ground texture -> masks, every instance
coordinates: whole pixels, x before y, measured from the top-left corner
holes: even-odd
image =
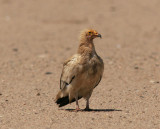
[[[160,127],[160,12],[160,0],[99,0],[78,0],[46,0],[0,0],[0,129],[159,129]],[[103,58],[105,65],[104,75],[100,84],[94,91],[90,100],[90,107],[94,110],[90,112],[74,112],[71,110],[75,108],[75,103],[71,104],[59,109],[54,102],[55,96],[59,89],[59,80],[63,62],[69,57],[77,51],[78,43],[78,36],[80,31],[89,27],[95,28],[104,38],[95,40],[96,52]],[[80,106],[83,110],[85,106],[85,100],[80,100]]]

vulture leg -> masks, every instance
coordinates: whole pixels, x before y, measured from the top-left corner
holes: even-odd
[[[75,98],[76,102],[76,111],[80,111],[78,100],[78,96],[77,94]]]

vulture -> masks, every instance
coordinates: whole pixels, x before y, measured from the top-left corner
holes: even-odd
[[[89,105],[89,100],[93,91],[94,88],[100,83],[103,73],[104,69],[104,65],[103,61],[100,56],[96,53],[95,46],[93,42],[94,39],[100,37],[101,39],[101,34],[99,34],[96,30],[92,29],[86,29],[81,32],[80,37],[78,50],[76,54],[75,54],[64,62],[62,71],[60,79],[60,90],[56,96],[55,102],[56,102],[59,107],[61,107],[76,101],[76,109],[74,110],[78,111],[80,110],[78,100],[82,98],[86,99],[86,106],[85,110],[90,110]]]

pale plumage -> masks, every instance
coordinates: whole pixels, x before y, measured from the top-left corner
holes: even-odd
[[[81,33],[80,39],[80,43],[77,54],[74,55],[66,61],[64,62],[63,67],[63,68],[60,80],[60,90],[57,95],[56,98],[56,102],[59,106],[60,107],[67,105],[69,103],[76,101],[76,110],[79,110],[78,99],[82,98],[82,97],[86,99],[86,110],[90,109],[89,108],[89,99],[91,95],[94,88],[98,85],[101,80],[103,74],[104,66],[103,61],[97,54],[93,43],[93,39],[97,37],[101,37],[101,35],[97,33],[97,31],[91,29],[87,29]]]

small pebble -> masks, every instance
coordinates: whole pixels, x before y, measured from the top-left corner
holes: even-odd
[[[40,93],[37,93],[37,96],[40,96]]]
[[[40,58],[45,58],[49,55],[45,54],[42,54],[37,56]]]
[[[158,83],[156,84],[160,83],[159,81],[150,80],[150,83]]]
[[[154,83],[155,81],[154,80],[150,80],[150,83]]]
[[[139,69],[139,67],[137,66],[135,66],[134,69]]]
[[[19,50],[17,48],[13,48],[13,51],[17,52]]]
[[[139,97],[144,98],[144,96],[141,96]]]
[[[112,118],[112,116],[109,116],[109,118]]]
[[[72,48],[67,47],[66,50],[70,50]]]
[[[117,11],[116,10],[116,7],[112,6],[111,8],[110,6],[110,11],[113,12]]]
[[[46,75],[51,74],[52,74],[52,72],[47,72],[44,74],[48,74]]]
[[[155,66],[160,66],[160,64],[156,63],[158,64],[155,64]]]

